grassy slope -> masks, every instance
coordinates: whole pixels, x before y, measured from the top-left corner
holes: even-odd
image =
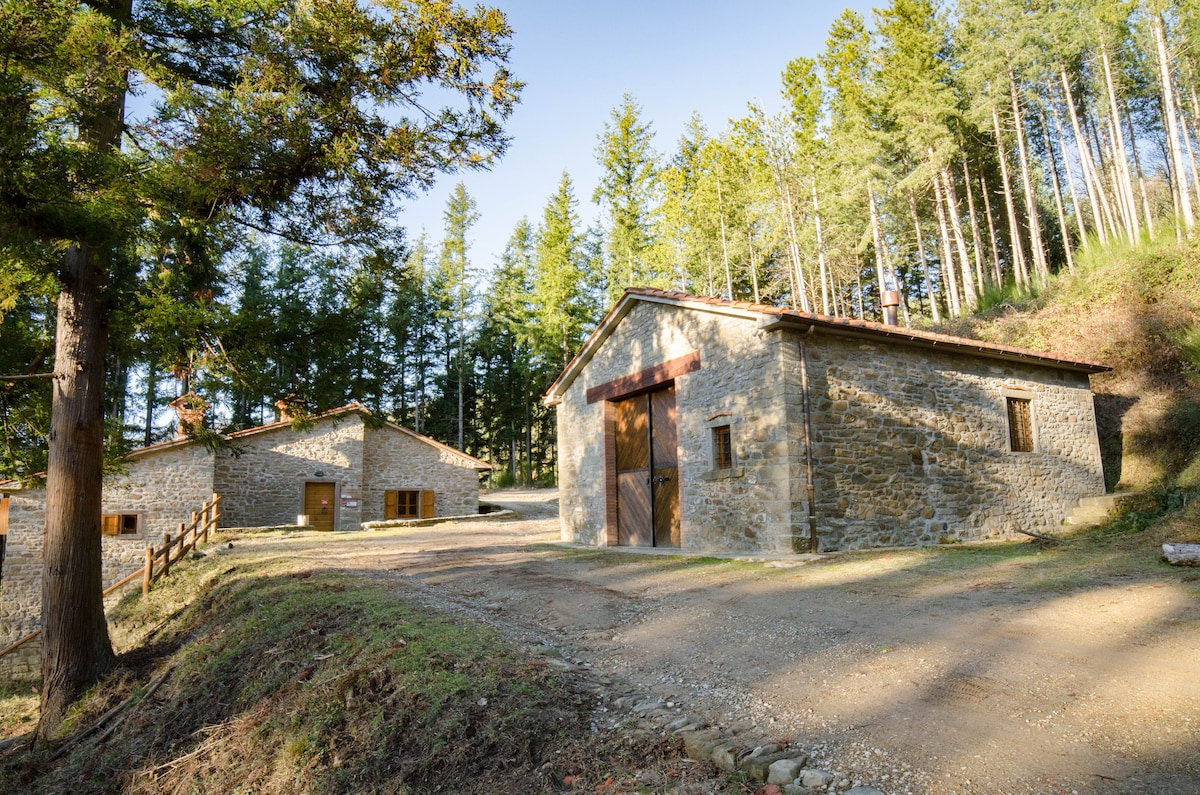
[[[1092,256],[1084,255],[1077,276],[1063,274],[1037,295],[1016,300],[993,296],[991,309],[944,327],[948,332],[1080,358],[1098,360],[1114,368],[1112,372],[1092,377],[1108,487],[1195,490],[1200,482],[1200,243],[1179,245],[1172,242],[1129,248],[1111,247]]]
[[[158,672],[174,666],[163,688],[131,707],[113,738],[86,738],[54,765],[45,750],[16,750],[0,760],[0,792],[58,793],[535,792],[556,788],[567,774],[591,785],[633,777],[631,770],[657,766],[665,770],[679,750],[658,737],[615,732],[593,735],[590,723],[591,701],[541,660],[519,654],[493,632],[413,605],[397,594],[395,586],[340,574],[315,572],[286,559],[231,553],[188,565],[144,599],[129,597],[118,608],[117,644],[130,649],[116,672],[78,705],[61,733],[68,738],[130,694],[140,694]]]

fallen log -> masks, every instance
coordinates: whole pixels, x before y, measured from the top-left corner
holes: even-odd
[[[1063,544],[1067,543],[1067,539],[1058,538],[1048,535],[1020,529],[1016,529],[1016,532],[1036,539],[1055,544]]]
[[[1184,566],[1200,566],[1200,544],[1163,543],[1162,548],[1162,560],[1171,565]]]

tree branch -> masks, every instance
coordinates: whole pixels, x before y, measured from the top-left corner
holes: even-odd
[[[55,377],[55,373],[52,372],[48,373],[25,374],[17,375],[7,375],[9,376],[0,375],[0,382],[15,382],[32,380],[51,379]]]

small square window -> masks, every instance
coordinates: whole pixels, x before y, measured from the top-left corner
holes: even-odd
[[[137,535],[140,531],[139,515],[135,513],[102,514],[102,534],[114,536],[127,535]]]
[[[734,468],[734,462],[731,431],[731,425],[720,425],[712,428],[713,464],[714,470],[730,470]]]
[[[1033,438],[1030,407],[1031,400],[1013,397],[1006,397],[1009,432],[1010,450],[1014,452],[1033,452]]]

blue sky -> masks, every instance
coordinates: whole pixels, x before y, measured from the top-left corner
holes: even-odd
[[[724,130],[728,119],[745,115],[747,102],[754,100],[771,112],[781,109],[780,76],[789,59],[820,54],[831,22],[848,6],[870,17],[870,9],[881,2],[824,3],[801,0],[790,2],[673,2],[614,0],[491,0],[505,11],[514,30],[511,69],[527,86],[507,128],[513,139],[506,157],[489,172],[443,176],[433,191],[406,205],[400,220],[413,240],[424,228],[435,251],[442,237],[444,209],[449,192],[460,179],[476,202],[480,218],[471,233],[470,261],[477,268],[488,270],[500,255],[517,221],[525,215],[536,225],[564,170],[571,175],[583,224],[595,223],[599,210],[590,200],[600,172],[594,157],[599,133],[626,91],[635,97],[656,134],[655,147],[661,153],[671,153],[693,110],[701,114],[711,134]]]

